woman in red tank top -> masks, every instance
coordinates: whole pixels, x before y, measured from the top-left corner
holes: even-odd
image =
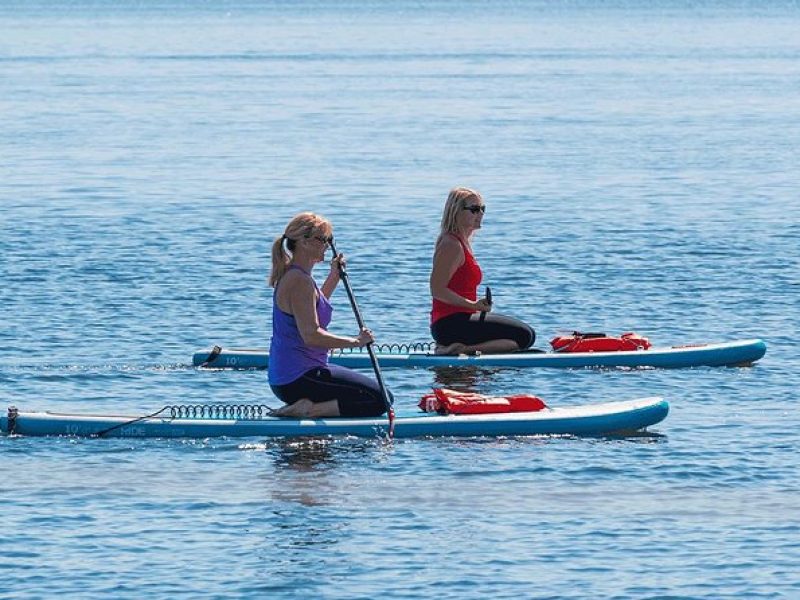
[[[458,187],[450,191],[443,213],[440,235],[436,243],[430,280],[430,288],[432,296],[431,331],[437,345],[436,354],[506,353],[529,348],[535,340],[535,333],[528,325],[516,319],[502,315],[490,314],[491,304],[487,299],[477,299],[477,290],[482,278],[482,272],[472,253],[471,240],[474,234],[481,226],[486,207],[480,194],[474,190]]]

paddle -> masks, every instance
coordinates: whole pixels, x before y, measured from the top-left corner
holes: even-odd
[[[377,359],[373,347],[373,341],[366,346],[370,358],[387,412],[389,423],[389,438],[393,438],[395,416],[393,407],[385,386]],[[355,315],[359,329],[364,329],[365,325],[349,282],[348,274],[344,266],[340,263],[338,264],[340,276],[349,298],[351,306]],[[332,236],[329,243],[334,256],[339,256],[335,246]]]
[[[211,351],[204,361],[198,366],[201,368],[207,367],[217,359],[222,352],[222,348],[218,345],[214,345]]]
[[[488,285],[486,288],[485,294],[485,298],[490,307],[492,304],[492,296],[491,289]],[[481,323],[485,320],[486,312],[487,311],[481,311],[481,312],[479,319]]]

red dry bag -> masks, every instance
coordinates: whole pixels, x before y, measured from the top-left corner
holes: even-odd
[[[540,398],[531,395],[521,394],[506,396],[486,396],[482,394],[463,392],[447,389],[434,389],[433,393],[424,395],[419,403],[419,407],[426,412],[437,412],[441,414],[458,414],[462,415],[515,412],[533,412],[541,410],[547,406]]]
[[[611,337],[603,333],[589,333],[573,332],[572,335],[555,337],[550,342],[554,351],[567,353],[576,352],[604,352],[645,350],[650,349],[651,345],[648,339],[633,332],[624,333],[619,337]]]

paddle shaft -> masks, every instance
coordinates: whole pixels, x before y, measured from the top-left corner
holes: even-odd
[[[374,342],[370,342],[366,346],[387,411],[389,419],[389,436],[393,437],[394,421],[394,412],[391,400],[389,398],[379,365],[373,347]],[[338,266],[341,279],[346,291],[360,330],[365,329],[365,324],[349,282],[349,276],[343,264],[339,263]],[[334,257],[340,256],[331,237],[330,244]]]

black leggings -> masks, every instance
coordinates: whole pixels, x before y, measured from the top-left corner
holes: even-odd
[[[287,404],[292,404],[303,398],[319,403],[334,400],[338,401],[340,415],[344,417],[365,417],[382,415],[386,409],[377,381],[350,369],[337,365],[329,365],[324,368],[316,368],[309,371],[291,383],[280,385],[271,385],[272,390],[278,398]],[[387,389],[390,401],[394,400]]]
[[[438,320],[431,325],[431,332],[434,339],[437,343],[445,346],[459,342],[470,346],[498,339],[512,339],[518,344],[520,350],[524,350],[532,346],[535,340],[535,333],[532,328],[520,320],[499,314],[486,313],[481,320],[481,313],[462,313],[453,314]]]

